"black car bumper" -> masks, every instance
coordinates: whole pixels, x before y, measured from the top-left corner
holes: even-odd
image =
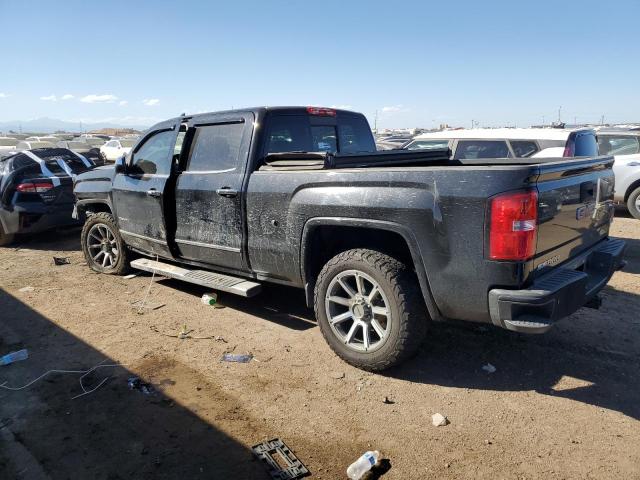
[[[573,313],[596,296],[609,280],[615,271],[624,266],[623,256],[625,247],[625,241],[614,239],[605,239],[584,253],[536,280],[529,288],[521,290],[492,289],[488,296],[491,319],[493,324],[510,330],[528,333],[542,333],[550,329],[554,322]]]
[[[30,206],[16,205],[11,211],[5,210],[0,210],[0,218],[2,225],[4,231],[9,234],[38,233],[52,228],[69,226],[78,224],[80,222],[71,217],[73,208],[73,204],[56,205],[49,205],[35,204]]]

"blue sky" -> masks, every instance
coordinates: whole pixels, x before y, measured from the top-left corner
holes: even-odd
[[[258,105],[309,104],[346,107],[366,113],[372,124],[377,110],[379,127],[433,126],[442,123],[469,126],[473,118],[483,125],[528,125],[556,119],[561,105],[563,121],[596,122],[603,115],[610,122],[640,121],[640,56],[639,49],[640,1],[502,1],[390,2],[334,0],[288,2],[278,1],[75,1],[51,2],[0,0],[2,35],[0,90],[0,120],[26,120],[43,116],[74,121],[110,121],[125,124],[146,124],[185,112],[190,113]]]

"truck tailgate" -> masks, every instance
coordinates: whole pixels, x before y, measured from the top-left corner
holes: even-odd
[[[536,253],[533,266],[537,274],[576,256],[608,235],[609,225],[613,215],[614,176],[612,169],[613,157],[597,157],[599,158],[581,159],[541,164],[538,177],[536,181],[539,196],[538,209],[538,233]]]

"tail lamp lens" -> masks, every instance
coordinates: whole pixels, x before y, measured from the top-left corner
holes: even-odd
[[[532,257],[536,250],[537,228],[537,210],[538,196],[536,191],[528,191],[503,194],[493,197],[490,201],[490,207],[489,258],[495,260],[523,261]]]

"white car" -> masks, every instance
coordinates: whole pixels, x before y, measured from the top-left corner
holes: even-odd
[[[137,140],[133,139],[123,138],[125,139],[113,139],[107,142],[100,147],[100,152],[104,160],[114,162],[118,158],[129,153],[131,149],[135,144]]]
[[[495,158],[556,157],[593,156],[598,154],[595,132],[591,129],[527,128],[481,128],[483,129],[451,130],[424,133],[415,137],[401,148],[412,150],[419,149],[427,149],[450,148],[453,159]]]
[[[613,168],[615,176],[615,188],[614,201],[624,204],[635,218],[640,219],[640,131],[620,129],[602,129],[597,131],[599,150],[601,155],[613,155],[615,159]]]

